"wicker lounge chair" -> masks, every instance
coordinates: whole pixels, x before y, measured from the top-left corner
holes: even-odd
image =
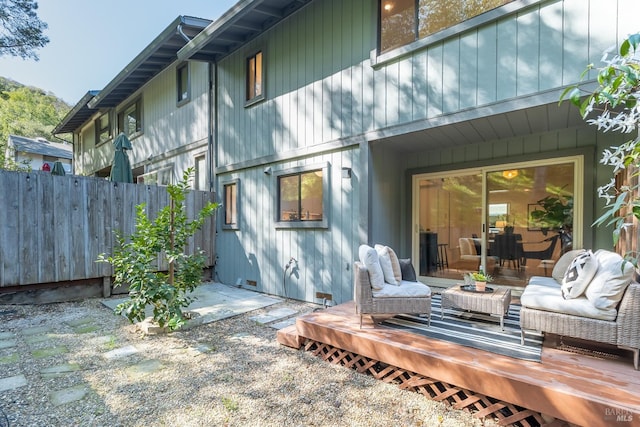
[[[524,344],[526,330],[534,330],[564,336],[609,344],[632,351],[635,370],[639,370],[640,346],[640,284],[633,281],[625,285],[619,262],[610,267],[611,274],[619,277],[611,279],[611,283],[617,282],[619,291],[612,289],[605,290],[604,294],[612,306],[602,310],[603,304],[595,304],[583,295],[576,298],[564,299],[557,278],[532,276],[521,297],[522,308],[520,314],[521,339]],[[606,270],[601,263],[597,275],[603,270],[606,275]],[[611,252],[598,251],[605,257]],[[563,264],[561,259],[557,264]]]
[[[397,295],[393,296],[376,296],[371,286],[368,269],[360,262],[358,261],[354,263],[354,299],[356,307],[356,313],[360,315],[360,327],[362,327],[362,321],[363,315],[414,313],[427,315],[430,321],[431,307],[431,292],[428,286],[419,282],[402,281],[400,285],[387,285]],[[409,289],[411,288],[421,290],[418,296],[402,295],[404,289]]]

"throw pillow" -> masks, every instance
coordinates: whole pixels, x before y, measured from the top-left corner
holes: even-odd
[[[576,249],[567,252],[561,256],[555,264],[552,273],[552,277],[559,283],[557,284],[562,284],[562,281],[567,270],[574,258],[585,251],[584,249]]]
[[[380,265],[382,269],[385,282],[394,285],[398,285],[395,279],[393,268],[391,262],[390,256],[386,246],[376,244],[375,249],[378,254]]]
[[[634,266],[617,253],[601,249],[595,252],[594,256],[598,264],[598,271],[587,288],[585,294],[588,300],[598,309],[615,309],[620,301],[627,287],[633,279],[634,271]]]
[[[582,295],[585,291],[590,282],[595,275],[598,269],[598,263],[591,251],[586,251],[573,259],[564,276],[561,287],[564,299],[569,299],[576,298]]]
[[[371,287],[376,290],[381,290],[384,286],[384,276],[380,265],[377,251],[373,248],[367,245],[361,245],[359,248],[359,257],[362,264],[367,268],[369,275]]]
[[[416,282],[417,280],[416,274],[413,266],[410,259],[399,259],[402,275],[402,280],[407,281]]]
[[[391,262],[392,267],[394,275],[394,277],[398,285],[399,285],[402,280],[402,273],[400,265],[398,256],[397,255],[393,249],[387,246],[387,248]]]

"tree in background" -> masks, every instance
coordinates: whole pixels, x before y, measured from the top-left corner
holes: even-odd
[[[30,58],[38,61],[38,56],[34,50],[45,46],[50,40],[42,33],[47,28],[47,24],[39,19],[36,12],[38,8],[37,2],[30,0],[0,0],[0,56],[8,55],[20,57],[24,59]]]
[[[41,137],[51,140],[56,140],[52,133],[53,128],[61,122],[70,108],[65,102],[51,94],[37,88],[24,86],[16,82],[0,77],[0,168],[16,169],[4,160],[7,141],[10,134],[32,138]]]

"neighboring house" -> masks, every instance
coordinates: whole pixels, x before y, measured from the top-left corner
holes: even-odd
[[[73,133],[76,173],[80,175],[108,177],[114,153],[113,140],[122,131],[130,138],[133,148],[128,154],[133,170],[134,178],[137,182],[165,184],[174,182],[188,166],[197,167],[197,188],[209,190],[207,171],[210,128],[209,83],[210,65],[206,62],[188,61],[176,61],[176,52],[212,21],[204,19],[181,16],[176,19],[138,55],[102,90],[88,92],[74,107],[54,130],[54,134]]]
[[[634,0],[525,0],[478,2],[480,9],[460,11],[455,5],[440,1],[345,0],[341,1],[243,0],[177,51],[176,58],[144,86],[125,85],[126,76],[119,77],[87,104],[89,108],[107,108],[116,116],[135,117],[128,111],[143,111],[143,134],[134,140],[133,164],[145,173],[171,163],[175,174],[194,161],[200,148],[211,166],[210,182],[224,205],[219,214],[217,278],[224,283],[242,285],[261,291],[320,303],[328,295],[337,303],[352,299],[352,265],[361,243],[381,243],[394,247],[401,258],[412,258],[420,276],[431,284],[460,282],[460,239],[474,238],[478,246],[472,249],[484,267],[496,259],[495,236],[511,230],[525,246],[545,239],[546,226],[533,220],[532,211],[539,210],[538,199],[557,196],[574,207],[566,236],[570,239],[551,256],[571,247],[611,248],[611,232],[590,226],[603,207],[595,188],[609,182],[611,171],[598,163],[601,149],[624,141],[621,135],[600,133],[583,122],[574,106],[557,103],[564,88],[577,82],[587,64],[599,62],[603,51],[638,29],[634,21],[640,8]],[[112,152],[95,142],[96,127],[91,124],[80,129],[64,129],[78,134],[76,157],[85,173],[105,172]],[[192,98],[186,111],[175,101],[177,69],[185,63],[190,68]],[[525,262],[525,275],[540,272],[540,258]],[[115,87],[123,89],[117,102],[105,103]],[[517,270],[512,280],[524,280]]]
[[[73,173],[72,161],[73,155],[73,148],[72,144],[52,142],[44,138],[29,138],[13,135],[9,135],[8,143],[6,149],[6,158],[10,158],[18,164],[30,166],[32,170],[39,170],[50,171],[53,167],[54,163],[58,161],[61,162],[67,174]]]

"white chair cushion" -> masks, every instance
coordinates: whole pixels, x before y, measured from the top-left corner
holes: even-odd
[[[401,281],[400,285],[396,286],[385,283],[382,289],[372,291],[373,296],[376,298],[411,297],[427,297],[431,296],[431,290],[429,286],[420,282]]]
[[[616,319],[617,311],[615,308],[609,309],[597,309],[585,296],[569,299],[564,299],[560,285],[553,285],[549,282],[535,284],[530,281],[520,298],[522,306],[534,309],[596,319],[612,321]]]
[[[585,293],[587,298],[596,308],[603,309],[615,309],[620,301],[627,287],[633,279],[634,267],[630,262],[626,261],[617,253],[605,250],[597,250],[594,255],[598,263],[598,271],[587,288]]]
[[[374,290],[378,290],[383,288],[385,284],[383,272],[379,260],[377,251],[373,248],[367,245],[361,245],[359,248],[359,254],[360,262],[367,268],[372,289]]]
[[[376,244],[375,249],[378,254],[380,265],[382,269],[385,282],[397,286],[398,284],[395,278],[394,273],[389,254],[387,247],[382,245]]]
[[[565,299],[570,299],[579,297],[583,295],[589,284],[595,275],[598,269],[598,263],[595,257],[591,251],[586,251],[575,257],[567,269],[562,282],[562,293]]]

